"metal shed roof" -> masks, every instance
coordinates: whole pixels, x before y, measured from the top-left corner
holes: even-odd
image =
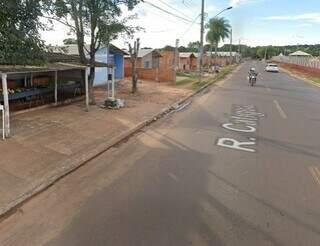
[[[46,53],[48,63],[47,63],[42,66],[32,66],[14,65],[0,64],[0,73],[14,74],[23,73],[33,73],[42,72],[61,71],[79,69],[86,69],[86,67],[90,65],[87,59],[86,64],[82,64],[79,56],[73,55],[67,55],[59,53]],[[99,62],[95,62],[95,67],[113,67],[113,65],[105,63]]]
[[[192,52],[180,52],[179,55],[180,58],[188,58],[193,56],[196,57],[194,53]]]
[[[298,51],[294,52],[288,55],[291,56],[311,56],[311,55],[305,52],[301,51]]]

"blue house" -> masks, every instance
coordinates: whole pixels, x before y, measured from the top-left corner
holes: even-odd
[[[128,53],[115,46],[111,44],[110,43],[109,47],[101,47],[96,53],[96,61],[101,62],[107,63],[115,65],[115,80],[122,80],[124,77],[124,56],[129,54]],[[112,74],[111,69],[107,68],[96,68],[94,84],[94,86],[102,85],[107,83],[108,74]],[[67,45],[60,48],[67,54],[74,55],[79,55],[78,48],[79,47],[75,44],[71,44],[73,45]],[[89,45],[86,45],[87,50],[89,49]]]
[[[104,47],[98,50],[96,54],[96,61],[107,63],[115,65],[115,79],[118,80],[122,80],[124,77],[124,56],[129,54],[128,53],[122,50],[111,44],[110,43],[109,47]],[[107,68],[96,68],[96,71],[94,85],[101,85],[106,83],[107,79],[108,73],[110,73]]]

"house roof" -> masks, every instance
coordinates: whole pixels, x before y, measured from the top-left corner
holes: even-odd
[[[311,55],[305,52],[301,51],[298,51],[294,52],[288,55],[291,56],[311,56]]]
[[[149,53],[154,53],[155,56],[161,57],[161,56],[160,52],[156,49],[148,48],[142,48],[144,49],[140,49],[138,52],[138,56],[136,57],[141,58],[145,56],[151,54]],[[128,55],[125,55],[125,58],[130,58],[129,52]]]
[[[179,55],[180,58],[189,58],[193,56],[194,57],[196,57],[194,53],[192,52],[180,52]]]
[[[230,52],[217,52],[217,56],[222,57],[230,57]],[[231,56],[237,56],[240,54],[237,52],[231,52]],[[206,52],[207,55],[211,55],[211,52]],[[213,55],[215,55],[215,52],[213,52]]]
[[[153,52],[159,52],[154,49],[140,49],[138,52],[138,58],[141,58]]]

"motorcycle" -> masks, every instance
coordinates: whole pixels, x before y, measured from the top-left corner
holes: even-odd
[[[254,86],[255,82],[256,84],[257,79],[257,75],[251,74],[249,74],[248,78],[249,76],[248,80],[249,78],[249,84],[250,86]]]

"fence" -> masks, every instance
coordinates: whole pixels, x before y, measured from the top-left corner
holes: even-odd
[[[272,60],[278,62],[292,64],[302,66],[314,69],[320,70],[320,57],[308,57],[290,56],[275,56],[277,57],[273,57]]]
[[[4,141],[5,137],[5,129],[4,114],[4,107],[1,103],[0,106],[0,110],[1,120],[2,126],[1,130],[2,134],[2,138]]]
[[[137,71],[138,79],[147,80],[149,80],[161,82],[170,82],[174,81],[175,76],[175,72],[173,69],[169,69],[153,68],[155,69],[149,68],[137,68]],[[127,77],[131,77],[132,75],[131,67],[126,67],[125,70],[125,76]]]

